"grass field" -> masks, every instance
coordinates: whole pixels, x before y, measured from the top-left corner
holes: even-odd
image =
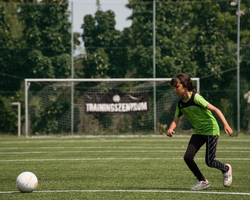
[[[231,163],[233,170],[233,183],[229,188],[225,188],[222,183],[222,173],[218,170],[207,167],[205,163],[205,148],[202,148],[196,156],[196,161],[204,175],[209,181],[211,185],[209,189],[202,191],[190,191],[189,187],[195,185],[197,181],[184,162],[183,157],[190,137],[150,137],[93,137],[71,138],[32,138],[0,138],[0,199],[6,200],[11,199],[25,200],[34,199],[132,199],[215,199],[250,199],[250,175],[249,171],[250,161],[250,137],[234,137],[220,136],[217,152],[217,159],[224,163]],[[17,176],[24,171],[30,171],[37,175],[38,181],[38,186],[35,192],[31,193],[20,193],[17,189],[15,183]]]

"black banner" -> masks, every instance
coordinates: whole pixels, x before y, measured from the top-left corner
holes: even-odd
[[[146,112],[149,110],[148,101],[148,94],[149,93],[146,92],[142,93],[85,93],[84,96],[84,109],[86,114],[108,114],[125,113],[141,113]]]

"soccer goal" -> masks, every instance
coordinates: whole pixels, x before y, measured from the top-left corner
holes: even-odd
[[[132,134],[136,135],[157,134],[164,134],[167,128],[170,124],[174,116],[175,108],[178,98],[170,84],[171,78],[158,78],[154,79],[25,79],[25,127],[26,137],[37,135],[110,135],[119,135]],[[195,86],[198,93],[200,86],[199,78],[191,78]],[[180,126],[187,129],[189,127],[184,119]]]

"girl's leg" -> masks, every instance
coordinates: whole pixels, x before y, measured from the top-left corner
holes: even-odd
[[[186,163],[190,169],[199,181],[204,181],[206,180],[200,171],[198,167],[194,161],[194,157],[201,147],[206,141],[205,138],[200,135],[192,135],[187,148],[186,152],[184,156],[184,159]]]
[[[207,137],[206,146],[206,163],[209,167],[216,168],[222,171],[223,173],[228,171],[228,169],[229,169],[227,165],[225,165],[216,159],[216,153],[217,145],[219,137],[220,136],[205,136]]]

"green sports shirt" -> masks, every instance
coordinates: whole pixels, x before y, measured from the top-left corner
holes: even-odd
[[[187,101],[183,101],[183,99],[180,99],[176,107],[175,117],[180,117],[183,115],[182,114],[188,119],[195,129],[193,134],[206,135],[220,135],[220,132],[218,124],[215,118],[211,112],[210,110],[206,109],[206,107],[209,103],[200,95],[198,93],[192,92],[189,99]]]

